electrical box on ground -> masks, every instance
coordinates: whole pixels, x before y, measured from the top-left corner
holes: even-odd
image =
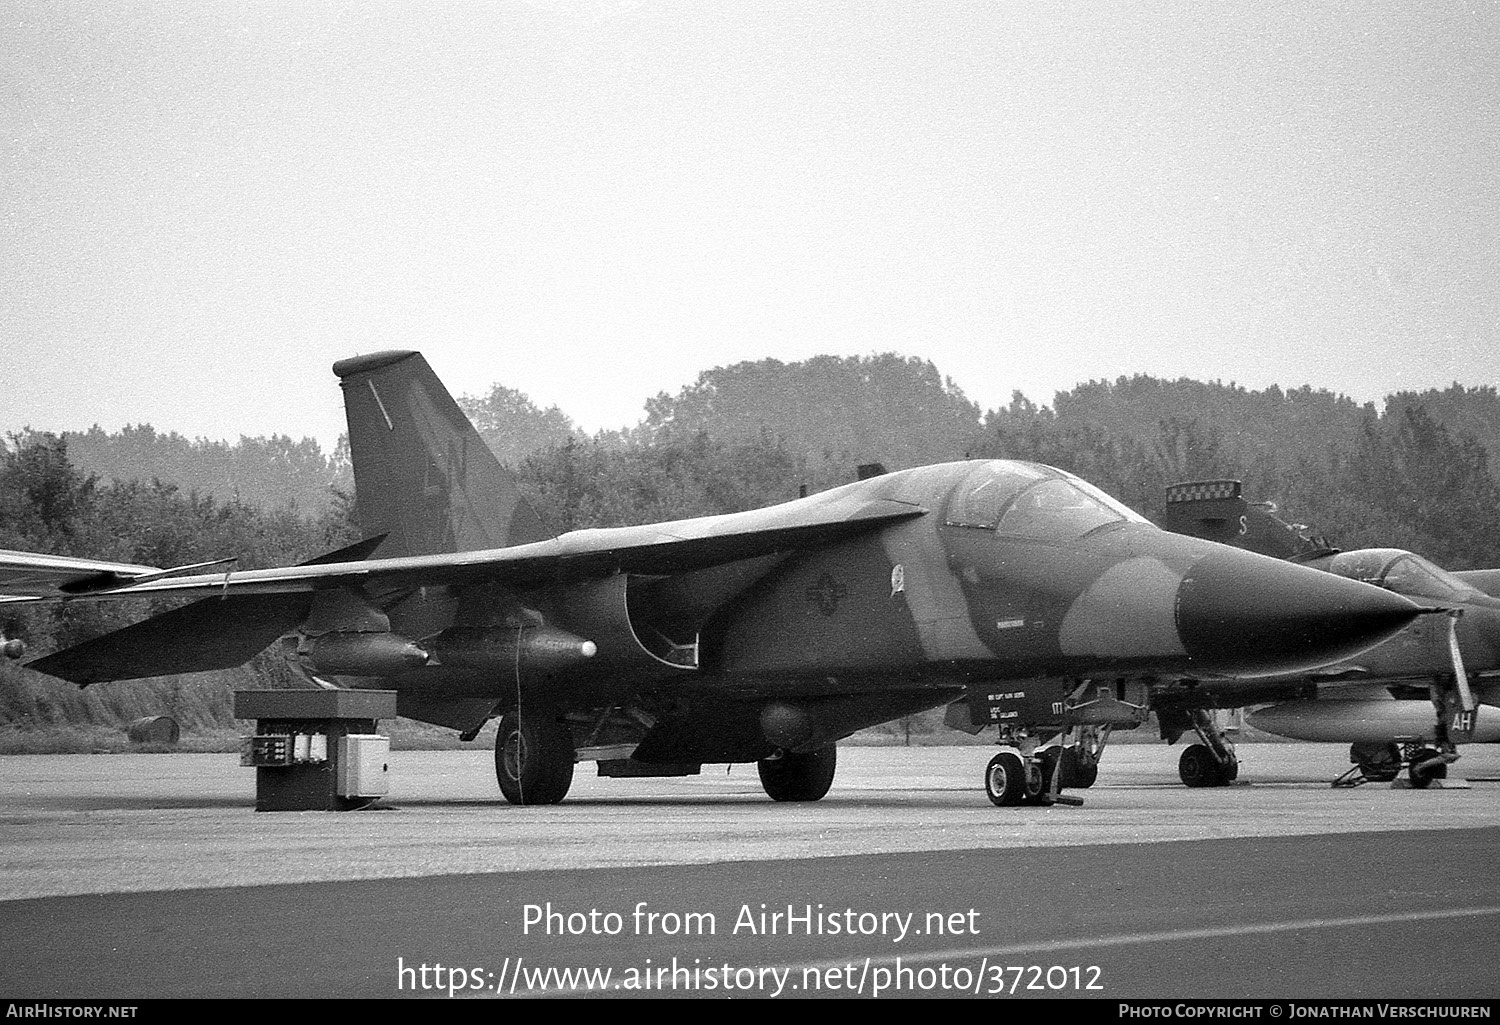
[[[381,735],[347,735],[341,738],[337,774],[337,794],[346,798],[386,796],[389,792],[389,739]]]
[[[398,697],[391,691],[317,690],[235,692],[235,717],[256,720],[255,734],[242,740],[241,764],[256,768],[256,811],[350,810],[360,808],[389,793],[389,740],[377,732],[379,719],[395,717]]]

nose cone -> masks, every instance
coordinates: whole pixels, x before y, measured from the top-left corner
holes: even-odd
[[[1217,550],[1195,563],[1185,575],[1179,589],[1175,612],[1178,632],[1194,666],[1242,678],[1298,672],[1348,659],[1392,636],[1420,613],[1417,605],[1389,591],[1313,569],[1217,545]]]

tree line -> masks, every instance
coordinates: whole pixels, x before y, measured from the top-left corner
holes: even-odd
[[[1007,408],[989,413],[976,454],[1043,461],[1078,473],[1149,516],[1158,516],[1166,485],[1180,481],[1225,478],[1242,479],[1246,498],[1274,502],[1284,517],[1307,525],[1339,548],[1392,547],[1411,549],[1453,569],[1500,566],[1500,489],[1485,445],[1466,429],[1450,425],[1442,406],[1410,393],[1388,399],[1382,412],[1325,390],[1269,388],[1260,392],[1218,383],[1133,377],[1085,384],[1058,396],[1052,408],[1038,408],[1017,395]],[[1476,388],[1476,407],[1493,406],[1493,391]]]
[[[1017,391],[1007,406],[984,413],[926,361],[886,355],[856,358],[820,357],[793,365],[767,360],[708,371],[676,395],[658,394],[637,428],[585,437],[558,409],[541,410],[505,388],[461,402],[492,448],[515,468],[540,514],[559,529],[613,525],[755,507],[850,481],[858,463],[881,462],[891,469],[962,458],[1014,458],[1044,462],[1079,474],[1151,518],[1159,518],[1167,485],[1185,480],[1239,478],[1250,501],[1267,501],[1340,547],[1403,547],[1454,569],[1500,565],[1500,472],[1488,454],[1500,449],[1500,399],[1490,386],[1398,393],[1377,406],[1311,386],[1254,390],[1232,384],[1143,376],[1085,382],[1039,407]]]

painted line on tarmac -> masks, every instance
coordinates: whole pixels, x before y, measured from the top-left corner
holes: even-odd
[[[1500,905],[1334,918],[1316,918],[1220,927],[1168,930],[1018,943],[1005,945],[914,951],[762,966],[748,970],[785,979],[796,973],[815,973],[842,970],[861,976],[857,987],[847,987],[863,996],[871,969],[885,970],[888,965],[912,965],[934,962],[980,959],[978,974],[970,967],[970,977],[974,979],[976,994],[998,972],[1003,983],[1004,973],[1018,969],[1009,968],[1003,959],[1013,956],[1194,940],[1277,934],[1316,929],[1345,928],[1458,919],[1500,915]],[[621,989],[619,982],[603,990],[567,987],[525,988],[517,992],[513,976],[509,995],[531,997],[575,996]]]
[[[945,949],[934,951],[913,951],[871,957],[872,963],[894,962],[898,956],[903,962],[932,961],[952,958],[1009,956],[1015,954],[1046,953],[1105,947],[1272,934],[1327,928],[1345,928],[1500,915],[1500,905],[1334,918],[1319,918],[1227,926],[1145,932],[1017,943],[1008,945]],[[806,964],[808,968],[843,965],[850,959]]]

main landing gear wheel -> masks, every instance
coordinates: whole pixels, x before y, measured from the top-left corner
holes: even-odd
[[[1415,789],[1425,789],[1435,780],[1446,779],[1448,766],[1445,762],[1422,767],[1422,763],[1438,758],[1440,754],[1438,750],[1431,748],[1421,748],[1411,756],[1408,773],[1411,786]]]
[[[1209,747],[1203,744],[1194,744],[1184,750],[1179,761],[1179,774],[1182,781],[1187,787],[1194,788],[1225,786],[1238,776],[1237,761],[1226,767],[1220,764]]]
[[[777,757],[763,759],[758,762],[758,772],[764,790],[772,800],[780,802],[810,802],[819,800],[829,791],[836,772],[837,748],[831,744],[807,753],[784,753]]]
[[[998,806],[1012,806],[1021,804],[1026,800],[1028,789],[1028,770],[1021,757],[1013,752],[1003,751],[993,757],[987,767],[984,778],[986,792],[991,802]]]
[[[536,713],[520,716],[513,712],[503,716],[496,738],[495,764],[498,783],[506,800],[515,805],[547,805],[561,802],[569,790],[573,776],[575,752],[570,727],[550,713]]]

